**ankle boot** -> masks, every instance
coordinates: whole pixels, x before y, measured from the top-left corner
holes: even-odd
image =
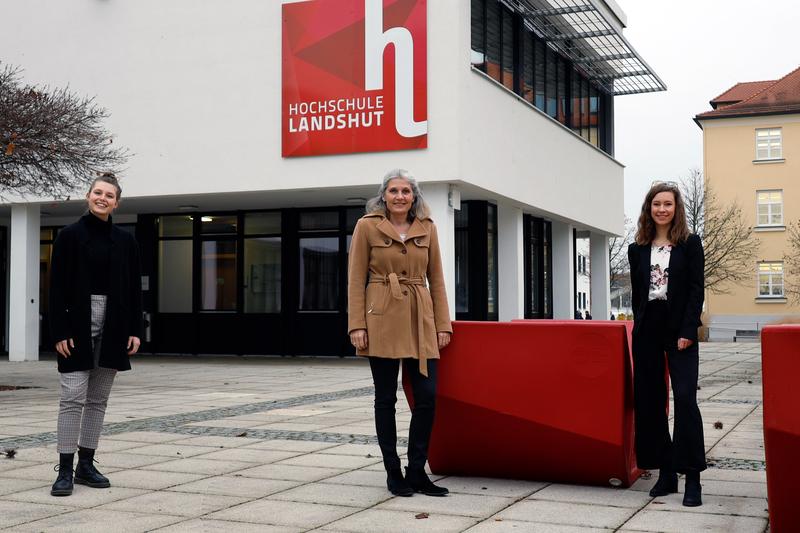
[[[686,478],[683,502],[683,506],[692,507],[701,506],[702,504],[701,488],[699,472],[695,472],[691,473],[687,473]]]
[[[678,492],[678,479],[677,474],[673,471],[665,469],[660,469],[659,473],[659,477],[655,485],[651,489],[649,493],[650,497],[656,497]]]
[[[93,488],[106,488],[110,487],[110,483],[108,479],[99,472],[94,466],[94,454],[95,450],[87,448],[83,448],[79,447],[78,453],[79,457],[77,466],[75,470],[75,483],[86,485]]]
[[[428,477],[424,469],[413,469],[406,467],[406,479],[411,488],[416,492],[419,492],[431,496],[446,496],[450,491],[446,488],[435,485]]]
[[[58,472],[57,478],[51,489],[51,496],[68,496],[72,494],[73,490],[73,468],[74,454],[61,453],[59,459],[59,463],[53,470]]]
[[[397,496],[408,497],[413,495],[414,491],[403,476],[402,472],[400,468],[390,469],[387,472],[387,488],[393,495]]]

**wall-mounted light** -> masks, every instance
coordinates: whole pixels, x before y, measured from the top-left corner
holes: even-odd
[[[213,221],[213,217],[209,216],[202,216],[201,219],[202,222],[211,222]]]

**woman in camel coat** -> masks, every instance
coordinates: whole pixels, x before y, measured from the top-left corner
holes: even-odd
[[[424,472],[434,413],[437,361],[440,349],[448,344],[452,332],[436,229],[416,182],[407,171],[398,169],[388,173],[383,180],[379,195],[367,204],[367,214],[358,221],[352,239],[349,260],[348,300],[349,334],[359,356],[368,356],[375,386],[375,417],[377,434],[387,472],[387,486],[393,494],[407,496],[416,491],[431,495],[445,495],[447,490],[432,483]],[[401,359],[412,384],[414,404],[410,426],[408,455],[409,465],[404,479],[396,449],[395,409],[398,373]]]

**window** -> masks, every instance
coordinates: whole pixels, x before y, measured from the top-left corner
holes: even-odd
[[[783,262],[764,262],[758,264],[758,296],[761,298],[782,298],[784,295]]]
[[[472,0],[471,7],[471,62],[473,66],[485,72],[486,68],[485,47],[484,43],[485,37],[485,0]]]
[[[256,212],[245,214],[244,219],[245,237],[243,241],[244,278],[243,283],[244,313],[279,313],[281,309],[281,270],[282,266],[281,245],[281,212]]]
[[[782,190],[767,190],[763,191],[757,191],[757,226],[779,226],[783,225],[783,208]]]
[[[192,239],[194,219],[192,215],[170,215],[158,217],[157,222],[159,239],[158,250],[158,312],[163,313],[192,313],[192,296],[193,272],[192,263],[193,243]]]
[[[780,159],[783,157],[782,152],[782,131],[779,127],[775,129],[756,129],[756,160],[761,160]]]

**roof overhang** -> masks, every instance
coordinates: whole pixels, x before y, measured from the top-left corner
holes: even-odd
[[[502,0],[523,15],[528,26],[553,49],[569,59],[591,80],[610,94],[619,95],[653,92],[666,90],[666,85],[635,50],[622,34],[622,26],[614,13],[605,6],[602,0]]]

